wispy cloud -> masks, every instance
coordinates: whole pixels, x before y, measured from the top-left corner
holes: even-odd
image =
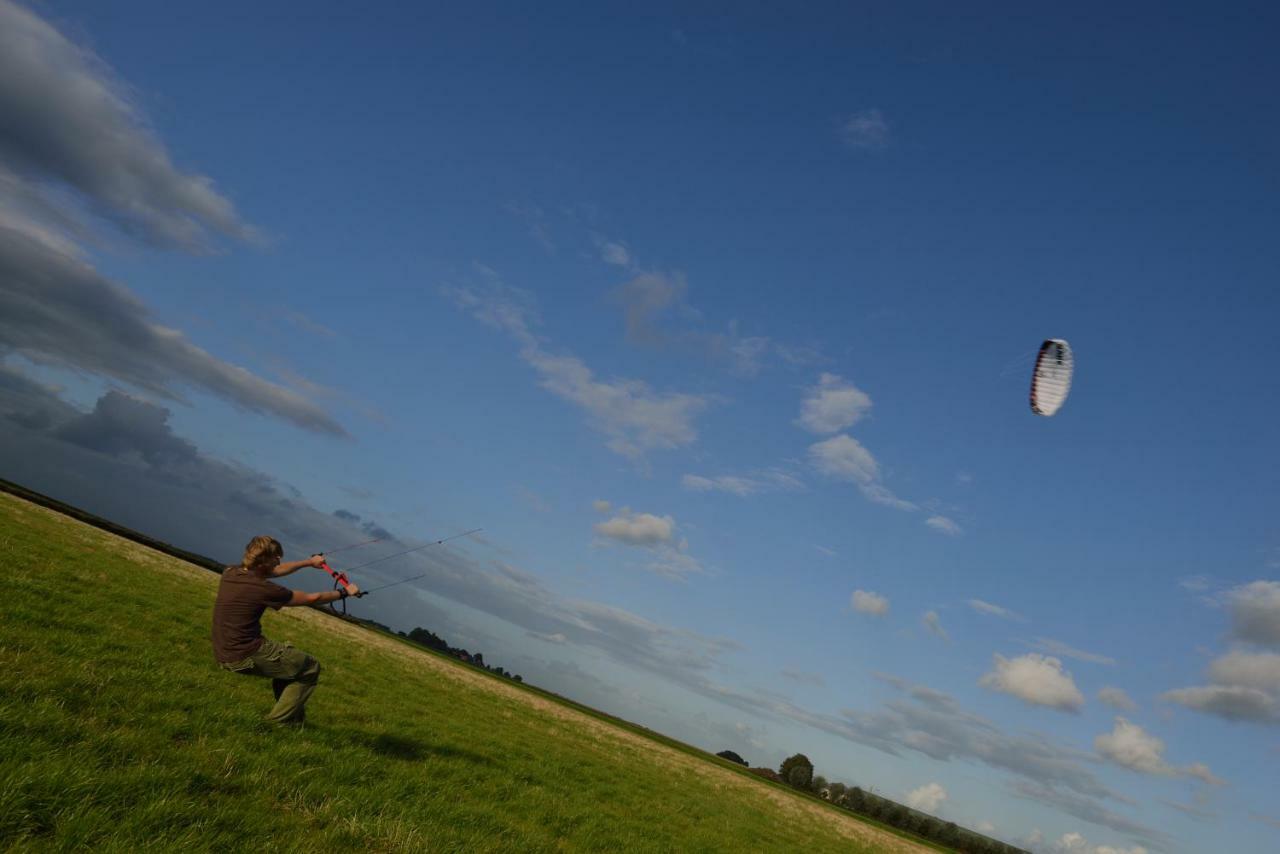
[[[628,256],[634,276],[614,291],[614,298],[623,310],[627,339],[633,343],[670,350],[676,349],[698,354],[728,366],[735,373],[749,378],[758,374],[772,355],[789,364],[812,364],[823,359],[815,348],[806,346],[796,347],[781,344],[764,335],[751,335],[741,332],[737,319],[729,319],[722,332],[707,328],[702,312],[690,305],[686,298],[688,286],[685,274],[678,271],[667,272],[640,269],[632,256]]]
[[[539,206],[527,203],[511,202],[504,206],[504,210],[522,222],[526,228],[528,234],[548,255],[554,255],[557,250],[557,246],[551,235],[551,228],[550,221],[546,214]]]
[[[930,610],[923,615],[921,619],[922,623],[929,632],[949,643],[951,639],[941,624],[940,618],[936,611]]]
[[[461,308],[483,322],[505,331],[521,345],[520,356],[538,374],[541,386],[585,412],[592,427],[606,436],[606,447],[632,460],[641,461],[649,452],[684,447],[696,441],[698,435],[694,420],[713,402],[710,396],[656,391],[643,381],[628,379],[600,380],[581,359],[572,355],[554,355],[545,348],[533,331],[537,323],[532,297],[526,293],[506,286],[492,278],[483,288],[447,287],[442,291]]]
[[[840,136],[845,145],[856,150],[873,150],[886,148],[890,140],[890,126],[879,109],[871,108],[854,113],[842,122],[840,129]]]
[[[948,517],[940,515],[934,515],[925,520],[925,524],[931,528],[941,533],[951,536],[955,536],[960,535],[963,531],[960,525]]]
[[[1025,622],[1026,618],[1016,612],[998,605],[978,599],[970,599],[966,602],[973,610],[979,613],[998,617],[1009,620],[1021,622]]]
[[[1097,696],[1100,702],[1122,711],[1133,712],[1137,710],[1138,706],[1127,693],[1118,687],[1106,686],[1099,690]]]
[[[634,261],[630,251],[624,242],[609,239],[597,233],[592,233],[592,239],[602,261],[610,265],[628,269],[633,267]]]
[[[780,674],[785,678],[798,683],[818,687],[826,687],[826,681],[821,675],[807,672],[790,669],[784,669]]]
[[[1022,642],[1031,648],[1055,656],[1108,666],[1115,666],[1116,660],[1107,656],[1078,649],[1056,640],[1044,637],[1037,637],[1032,642],[1024,641]]]
[[[917,505],[899,498],[880,482],[879,466],[873,455],[855,439],[847,434],[840,434],[809,446],[808,452],[809,463],[817,472],[831,478],[855,484],[866,498],[876,503],[907,511],[915,510]]]
[[[767,492],[786,491],[797,491],[805,488],[805,484],[799,478],[787,471],[780,469],[771,469],[743,475],[721,475],[709,477],[695,474],[686,474],[682,477],[681,484],[687,490],[698,492],[723,492],[741,497],[745,497]]]

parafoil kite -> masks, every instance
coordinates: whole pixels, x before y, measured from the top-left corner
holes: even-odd
[[[1074,361],[1072,351],[1067,341],[1060,339],[1048,339],[1041,345],[1034,369],[1030,393],[1030,405],[1034,414],[1042,416],[1053,416],[1061,407],[1069,394],[1072,378]]]

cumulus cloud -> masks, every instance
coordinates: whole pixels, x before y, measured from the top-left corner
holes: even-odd
[[[786,491],[794,491],[804,489],[804,482],[788,472],[778,469],[772,469],[747,475],[721,475],[710,477],[686,473],[681,480],[682,486],[688,490],[698,492],[722,492],[741,497],[745,497],[767,492]]]
[[[594,526],[594,530],[601,536],[626,546],[642,548],[648,552],[650,559],[643,565],[646,570],[676,580],[684,580],[687,575],[703,571],[700,562],[689,554],[687,539],[676,539],[677,523],[670,515],[659,516],[648,513],[637,513],[624,506],[611,518]]]
[[[1094,741],[1095,748],[1100,756],[1118,765],[1143,774],[1168,777],[1191,777],[1210,785],[1222,785],[1223,781],[1212,773],[1206,764],[1196,763],[1184,768],[1178,768],[1168,763],[1164,758],[1165,745],[1163,741],[1123,717],[1116,716],[1112,732],[1098,735]]]
[[[1181,705],[1187,708],[1230,720],[1273,724],[1280,723],[1280,704],[1271,694],[1254,688],[1219,685],[1189,687],[1168,691],[1161,695],[1161,699]]]
[[[879,617],[887,613],[889,609],[889,600],[885,597],[876,593],[859,589],[854,591],[851,597],[852,608],[857,611]]]
[[[857,485],[862,494],[872,501],[903,510],[915,510],[915,504],[898,498],[880,482],[879,466],[870,452],[855,439],[847,434],[841,434],[811,445],[808,451],[810,465],[820,474]]]
[[[855,150],[870,150],[881,149],[887,146],[890,138],[889,124],[879,109],[872,108],[857,112],[847,118],[840,126],[840,136],[845,145]]]
[[[1017,613],[1001,606],[978,599],[968,599],[967,604],[975,611],[982,614],[996,616],[1005,619],[1017,621],[1025,621],[1024,617]]]
[[[670,515],[658,516],[647,513],[635,513],[624,507],[617,515],[607,521],[595,524],[594,529],[598,534],[625,544],[635,546],[651,546],[672,542],[676,522]]]
[[[1226,596],[1230,610],[1233,636],[1240,640],[1267,646],[1280,647],[1280,582],[1260,580],[1231,589]]]
[[[931,814],[936,814],[943,803],[948,798],[948,794],[944,787],[934,781],[908,792],[905,800],[907,805],[914,809]]]
[[[602,514],[609,512],[611,508],[611,504],[608,500],[598,499],[593,501],[592,506],[595,511]]]
[[[928,518],[925,523],[931,528],[942,533],[952,536],[958,535],[962,533],[962,528],[953,520],[945,516],[939,515],[935,515]]]
[[[1257,653],[1235,650],[1213,661],[1209,669],[1209,676],[1212,682],[1223,685],[1246,687],[1274,693],[1280,693],[1280,654],[1272,653]]]
[[[837,374],[822,373],[816,386],[809,389],[802,403],[801,413],[796,423],[808,431],[819,434],[829,434],[842,431],[857,422],[871,409],[872,401],[868,395]]]
[[[238,239],[256,239],[256,232],[239,217],[232,203],[215,189],[211,178],[178,170],[126,92],[101,59],[72,42],[36,14],[8,0],[0,0],[0,114],[6,117],[0,133],[0,157],[29,187],[58,186],[74,193],[86,206],[126,231],[156,244],[191,250],[205,249],[211,232]]]
[[[874,484],[879,478],[878,464],[870,452],[855,439],[845,433],[812,445],[809,449],[811,463],[820,473],[864,486]]]
[[[930,610],[923,615],[921,622],[929,632],[950,643],[950,637],[941,624],[940,618],[936,611]]]
[[[1280,723],[1280,654],[1234,650],[1212,661],[1208,673],[1211,684],[1171,690],[1161,695],[1163,699],[1197,711],[1231,720],[1273,724]]]
[[[1107,686],[1099,690],[1097,697],[1104,704],[1123,711],[1132,712],[1137,710],[1138,706],[1125,691],[1117,687]]]
[[[981,678],[979,684],[992,690],[1009,694],[1031,704],[1074,713],[1078,712],[1084,704],[1084,697],[1076,686],[1070,673],[1064,670],[1060,660],[1034,653],[1029,653],[1012,659],[1007,659],[998,654],[993,655],[994,669]]]
[[[53,434],[65,441],[107,454],[122,455],[136,454],[149,464],[162,465],[189,461],[196,457],[196,449],[193,444],[175,435],[167,423],[170,414],[168,410],[113,390],[101,397],[92,412],[63,424]]]

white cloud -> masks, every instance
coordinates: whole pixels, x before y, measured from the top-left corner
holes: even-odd
[[[826,557],[835,557],[839,554],[834,550],[824,546],[815,544],[813,548]]]
[[[1032,648],[1058,657],[1067,658],[1103,665],[1112,666],[1117,663],[1114,659],[1106,656],[1077,649],[1057,640],[1043,637],[1037,637],[1034,642],[1026,644]]]
[[[1057,841],[1052,844],[1049,850],[1051,854],[1148,854],[1148,848],[1136,845],[1130,848],[1115,847],[1110,845],[1092,845],[1085,837],[1078,833],[1073,832],[1065,834]]]
[[[632,260],[630,253],[626,246],[622,243],[602,239],[597,244],[601,258],[605,262],[612,265],[626,268],[631,266]]]
[[[772,469],[747,475],[723,475],[711,477],[686,473],[681,480],[683,488],[698,492],[723,492],[741,497],[745,497],[766,492],[803,490],[806,486],[800,479],[789,473],[780,469]]]
[[[1236,650],[1218,658],[1210,665],[1209,674],[1210,680],[1217,684],[1253,688],[1274,693],[1280,693],[1280,654],[1272,653],[1253,653]]]
[[[1099,754],[1117,764],[1140,773],[1162,776],[1177,776],[1177,770],[1163,759],[1165,746],[1162,740],[1148,733],[1140,726],[1117,715],[1112,732],[1095,736],[1094,746]]]
[[[949,636],[941,624],[939,616],[935,611],[930,610],[923,615],[922,622],[928,631],[946,641],[950,642]]]
[[[1197,711],[1231,720],[1264,723],[1280,723],[1280,654],[1234,650],[1212,662],[1208,673],[1211,685],[1195,686],[1168,691],[1162,695],[1163,699]]]
[[[802,403],[802,411],[796,423],[805,429],[818,434],[831,434],[845,429],[860,420],[871,408],[872,402],[869,396],[838,375],[822,372],[817,386],[811,387]]]
[[[1107,686],[1099,690],[1097,695],[1099,700],[1104,704],[1123,711],[1132,712],[1137,710],[1138,706],[1125,691],[1117,687]]]
[[[1280,703],[1269,693],[1253,688],[1235,686],[1210,685],[1190,687],[1168,691],[1161,695],[1163,699],[1191,709],[1231,720],[1264,723],[1280,723]]]
[[[592,502],[592,506],[595,511],[599,513],[605,513],[609,512],[611,508],[611,504],[608,500],[598,499]]]
[[[1231,613],[1233,634],[1237,639],[1262,645],[1280,647],[1280,582],[1260,580],[1233,589],[1226,594]]]
[[[1180,587],[1191,592],[1203,592],[1209,589],[1212,585],[1212,579],[1204,575],[1196,575],[1181,579],[1178,583]]]
[[[962,533],[962,528],[953,520],[947,517],[940,515],[935,515],[928,518],[924,523],[935,530],[948,535],[954,536]]]
[[[997,828],[991,821],[983,820],[978,822],[975,829],[980,833],[988,835],[991,835],[995,833]]]
[[[810,460],[816,470],[825,475],[863,485],[875,484],[879,477],[879,469],[874,457],[856,440],[846,434],[842,434],[814,444],[809,449]]]
[[[930,814],[935,814],[943,803],[948,798],[948,794],[944,787],[934,781],[906,793],[906,804],[912,808]]]
[[[914,504],[898,498],[879,482],[879,467],[871,453],[856,440],[847,434],[841,434],[811,445],[808,451],[810,465],[821,474],[840,480],[856,484],[863,495],[871,501],[907,511],[916,509]]]
[[[445,288],[444,292],[460,307],[482,321],[505,331],[522,344],[521,357],[538,373],[541,387],[584,410],[591,426],[607,437],[606,447],[637,462],[649,451],[675,449],[692,444],[697,438],[694,420],[712,402],[710,397],[674,392],[657,392],[643,381],[619,378],[608,381],[599,380],[582,360],[572,355],[554,355],[548,352],[531,330],[536,321],[530,295],[491,280],[485,288]]]
[[[781,673],[782,676],[798,683],[810,685],[817,687],[826,687],[826,681],[821,675],[793,669],[784,669]]]
[[[675,519],[669,515],[659,516],[648,513],[637,513],[624,506],[612,518],[594,525],[595,533],[627,546],[645,549],[652,558],[643,565],[644,569],[675,580],[684,580],[687,575],[703,571],[700,562],[688,553],[688,541],[682,538],[678,542],[675,537],[677,526]]]
[[[635,513],[626,508],[622,508],[618,515],[604,522],[598,523],[594,526],[595,531],[601,535],[631,546],[652,546],[672,542],[676,521],[669,515],[659,517],[648,513]]]
[[[851,148],[862,150],[881,149],[888,145],[890,134],[890,128],[880,110],[873,108],[860,111],[852,115],[841,125],[840,134],[842,141]]]
[[[979,684],[990,689],[1012,695],[1028,703],[1069,712],[1078,712],[1084,704],[1084,697],[1076,686],[1070,673],[1063,669],[1061,661],[1035,653],[1029,653],[1012,659],[1007,659],[998,654],[993,655],[994,669],[981,678]]]
[[[978,599],[970,599],[966,602],[973,610],[979,613],[996,616],[1006,619],[1017,621],[1025,621],[1024,617],[1016,612],[998,605]]]
[[[854,591],[851,597],[851,604],[856,611],[879,617],[887,613],[890,607],[889,600],[885,597],[876,593],[859,589]]]

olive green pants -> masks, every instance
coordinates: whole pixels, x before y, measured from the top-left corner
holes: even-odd
[[[264,638],[262,646],[254,653],[243,661],[221,664],[222,668],[233,672],[272,679],[273,690],[276,698],[275,705],[266,718],[270,722],[282,724],[293,724],[302,723],[305,717],[305,704],[316,686],[321,668],[319,663],[311,656],[287,643],[280,643]]]

